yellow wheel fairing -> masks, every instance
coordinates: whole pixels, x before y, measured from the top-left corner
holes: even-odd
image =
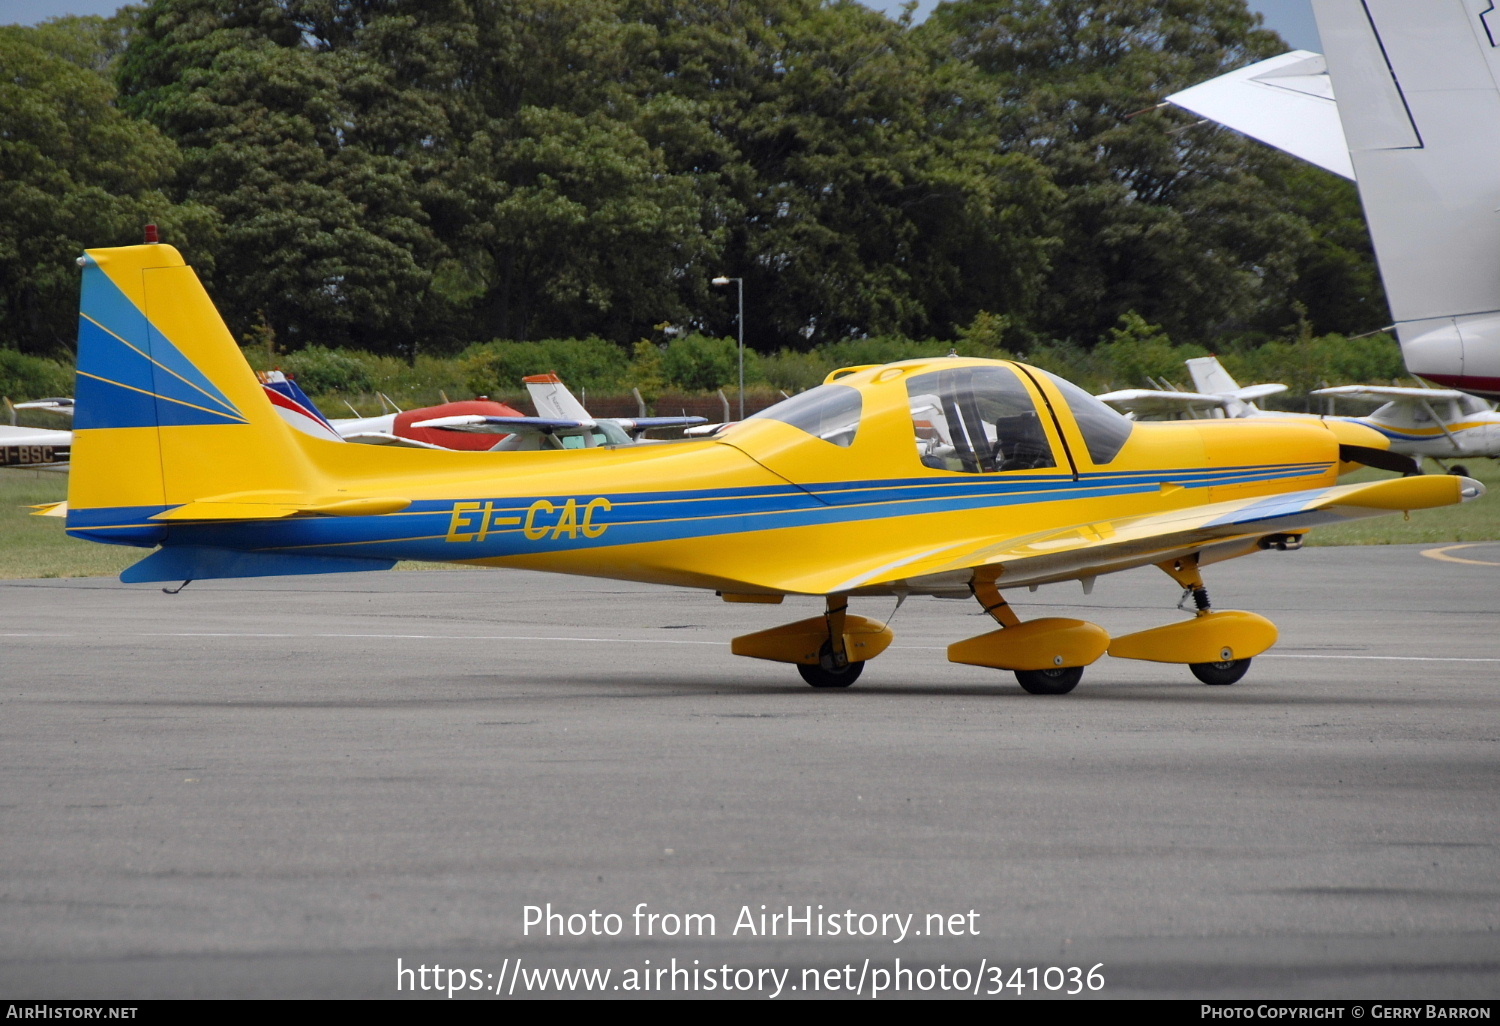
[[[830,637],[825,616],[818,616],[732,639],[731,651],[734,655],[806,665],[819,665],[821,652]],[[885,624],[861,616],[847,615],[843,634],[844,648],[850,662],[862,662],[876,657],[888,647],[895,635]]]
[[[1115,638],[1108,646],[1108,652],[1112,657],[1169,663],[1218,663],[1252,658],[1273,647],[1279,635],[1274,623],[1257,614],[1233,610],[1217,610],[1203,613],[1194,618]]]
[[[1067,618],[1040,618],[951,644],[947,649],[948,661],[1008,670],[1037,671],[1086,666],[1098,660],[1110,645],[1110,635],[1100,626],[1087,621]]]

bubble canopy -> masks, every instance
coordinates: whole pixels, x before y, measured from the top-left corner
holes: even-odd
[[[858,429],[863,407],[861,394],[856,388],[838,384],[824,384],[792,397],[747,418],[751,420],[763,419],[783,422],[824,441],[846,448],[852,445]]]

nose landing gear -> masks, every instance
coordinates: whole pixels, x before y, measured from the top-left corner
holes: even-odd
[[[1199,569],[1196,555],[1156,564],[1184,588],[1184,604],[1190,596],[1196,609],[1194,618],[1120,637],[1111,642],[1108,653],[1115,657],[1172,663],[1185,663],[1196,678],[1207,685],[1230,685],[1241,679],[1248,670],[1252,657],[1270,648],[1278,638],[1277,628],[1268,620],[1256,614],[1242,611],[1216,611],[1212,609]]]

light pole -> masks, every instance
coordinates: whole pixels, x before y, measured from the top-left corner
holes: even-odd
[[[712,284],[716,286],[725,286],[732,282],[738,285],[738,315],[737,319],[739,348],[738,367],[739,389],[739,419],[744,420],[745,416],[744,403],[745,399],[744,366],[744,295],[743,278],[732,278],[724,276],[719,276],[712,279]]]

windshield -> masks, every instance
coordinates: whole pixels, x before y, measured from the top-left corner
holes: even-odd
[[[1119,452],[1132,431],[1133,422],[1080,387],[1050,372],[1039,371],[1047,376],[1062,394],[1083,436],[1091,459],[1096,466],[1110,463]]]
[[[785,400],[746,419],[767,419],[781,421],[838,446],[847,447],[852,444],[857,431],[862,410],[861,394],[852,387],[835,384],[825,384]]]

